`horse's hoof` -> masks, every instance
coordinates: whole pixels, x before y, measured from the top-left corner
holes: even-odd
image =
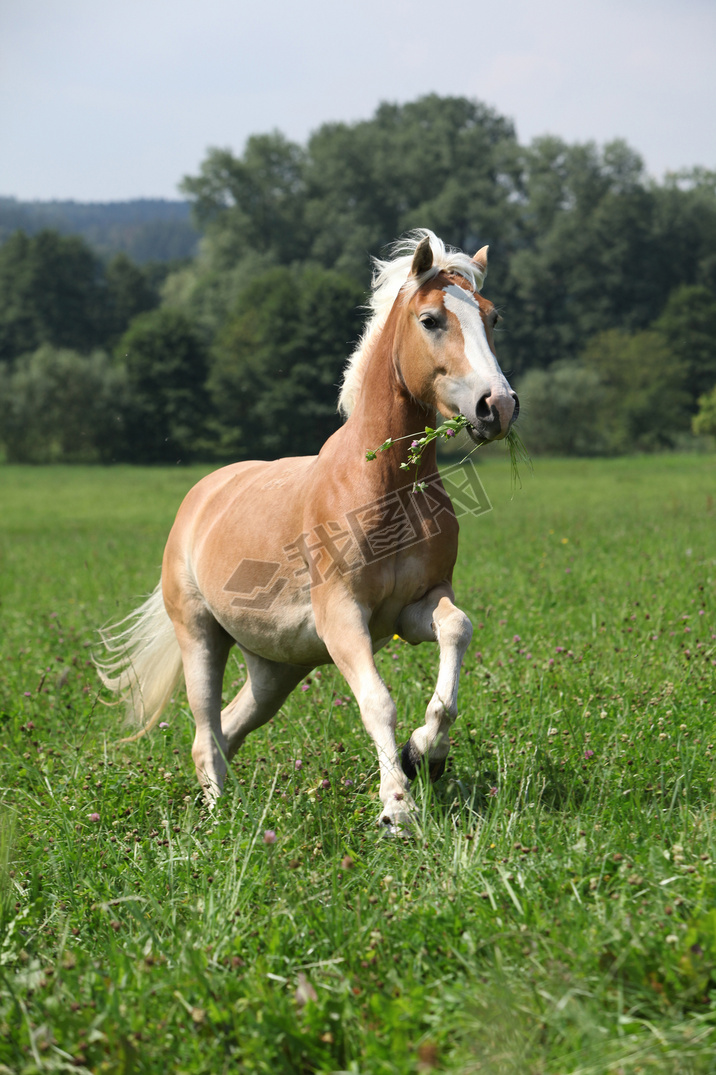
[[[406,839],[411,837],[415,834],[417,827],[417,820],[412,813],[402,813],[392,818],[388,814],[382,813],[378,820],[378,825],[380,832],[380,836],[387,839],[394,838],[402,838]]]
[[[414,780],[420,770],[426,763],[426,759],[417,751],[410,738],[402,748],[401,759],[401,766],[406,777],[410,780]],[[433,760],[427,760],[428,775],[431,782],[435,782],[443,775],[446,765],[446,758]]]
[[[413,745],[411,738],[403,745],[401,756],[401,766],[403,771],[407,778],[411,781],[415,779],[419,768],[422,763],[422,756]]]

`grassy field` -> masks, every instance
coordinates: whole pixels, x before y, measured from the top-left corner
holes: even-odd
[[[480,473],[495,510],[463,525],[455,589],[476,630],[466,661],[450,768],[439,784],[415,791],[424,814],[422,836],[409,842],[380,839],[373,825],[378,808],[376,759],[344,681],[331,668],[313,676],[245,746],[214,818],[198,803],[190,750],[194,725],[179,692],[162,728],[135,744],[120,746],[121,714],[102,705],[90,659],[97,626],[130,610],[157,581],[164,540],[182,495],[202,472],[184,469],[0,468],[0,798],[0,1072],[357,1072],[374,1075],[422,1072],[569,1075],[716,1072],[716,459],[676,456],[606,461],[540,461],[512,496],[507,463],[490,458]],[[436,677],[436,650],[394,642],[378,659],[399,707],[401,736],[420,723]],[[241,661],[231,658],[225,686],[228,698],[244,680]]]

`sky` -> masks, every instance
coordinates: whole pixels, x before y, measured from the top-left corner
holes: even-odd
[[[431,92],[479,99],[513,121],[521,144],[548,132],[571,142],[605,142],[620,136],[642,155],[651,176],[698,165],[716,170],[716,3],[712,0],[466,0],[437,3],[433,0],[265,0],[0,0],[0,197],[107,201],[143,197],[177,198],[180,178],[197,173],[209,147],[226,147],[239,154],[248,135],[277,129],[300,143],[323,122],[368,119],[381,101],[406,102]]]

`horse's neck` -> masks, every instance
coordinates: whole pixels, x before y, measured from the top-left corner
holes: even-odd
[[[411,441],[420,438],[427,426],[435,426],[436,412],[434,408],[428,408],[414,400],[401,380],[396,368],[393,351],[394,335],[389,322],[388,331],[384,331],[374,347],[367,364],[356,402],[345,428],[349,432],[352,446],[365,458],[365,450],[375,450],[389,438],[396,442],[394,447],[378,455],[378,460],[373,465],[381,474],[383,482],[391,480],[402,486],[408,479],[406,472],[400,470],[400,464],[406,461]],[[420,476],[436,470],[435,445],[433,441],[423,453],[419,470]],[[410,480],[416,477],[411,467]]]

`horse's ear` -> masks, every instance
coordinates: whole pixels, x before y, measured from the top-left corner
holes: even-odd
[[[418,245],[415,251],[411,267],[411,275],[418,276],[430,270],[433,264],[433,254],[429,236],[425,236]]]
[[[487,271],[488,249],[490,248],[486,245],[477,252],[472,259],[481,271],[484,279],[485,278]]]

